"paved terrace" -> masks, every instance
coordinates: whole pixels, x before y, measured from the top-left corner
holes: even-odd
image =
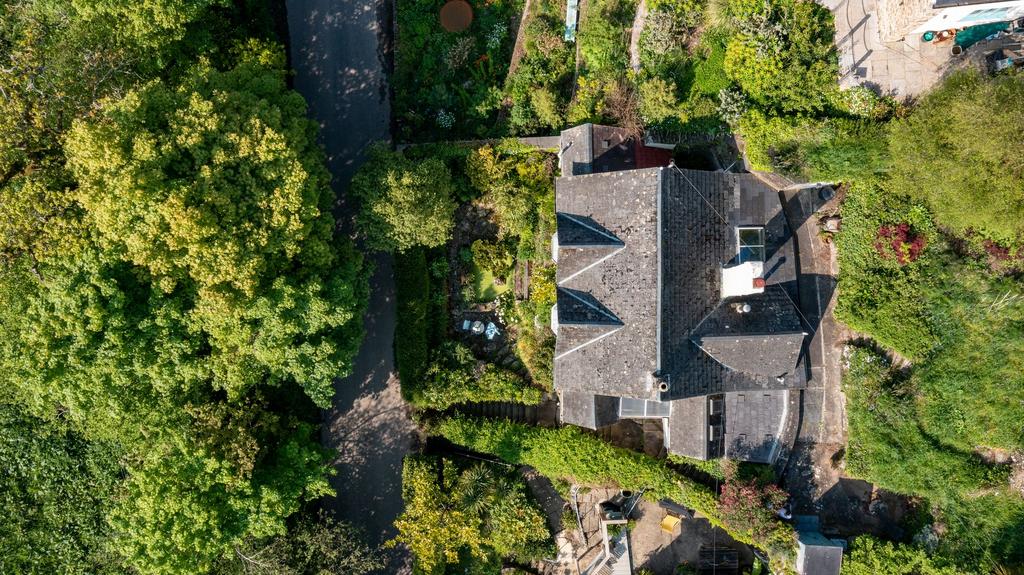
[[[844,88],[865,85],[876,89],[882,93],[900,98],[917,96],[928,89],[940,79],[945,64],[951,59],[950,49],[952,42],[942,44],[922,43],[920,35],[912,34],[900,41],[883,42],[879,31],[878,0],[818,0],[834,13],[836,31],[835,42],[839,51],[840,85]]]

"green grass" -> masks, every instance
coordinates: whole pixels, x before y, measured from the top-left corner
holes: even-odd
[[[474,292],[477,302],[484,303],[493,301],[500,295],[510,290],[510,286],[508,283],[499,284],[496,280],[496,276],[489,270],[481,268],[474,264],[471,272]]]
[[[992,273],[986,263],[957,253],[924,206],[894,194],[882,184],[852,186],[843,207],[843,228],[838,237],[840,277],[837,317],[876,341],[912,360],[912,364],[894,372],[885,357],[871,349],[858,347],[848,356],[848,369],[843,381],[849,422],[848,472],[892,491],[925,498],[946,532],[940,539],[937,558],[971,572],[989,572],[995,565],[1024,566],[1024,500],[1008,488],[1009,467],[987,463],[976,453],[979,448],[1024,449],[1020,415],[1024,397],[1024,288],[1018,281]],[[903,264],[878,254],[879,226],[906,222],[929,239],[919,260]]]

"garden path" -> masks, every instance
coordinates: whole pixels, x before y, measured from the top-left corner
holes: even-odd
[[[645,0],[640,0],[631,30],[630,53],[630,66],[634,72],[639,72],[641,67],[640,58],[640,50],[639,48],[640,38],[643,31],[648,11]]]
[[[388,0],[286,0],[289,27],[291,64],[295,71],[294,87],[308,100],[309,115],[319,123],[329,171],[333,174],[333,186],[341,200],[335,210],[340,226],[347,234],[352,228],[353,205],[345,200],[344,191],[356,169],[363,162],[365,148],[373,141],[389,139],[390,114],[386,70],[390,54],[391,4]],[[370,543],[379,544],[395,535],[393,523],[402,510],[401,479],[403,457],[414,447],[416,427],[409,417],[409,408],[401,396],[393,360],[393,338],[396,322],[394,286],[391,257],[379,255],[367,257],[376,267],[370,283],[370,302],[364,319],[365,339],[349,376],[335,381],[335,396],[332,408],[324,413],[322,444],[338,453],[333,465],[338,474],[330,479],[337,495],[325,503],[336,515],[364,529]],[[412,573],[409,551],[399,547],[392,550],[384,574]]]

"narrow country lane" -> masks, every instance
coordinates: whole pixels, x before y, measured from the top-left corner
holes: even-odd
[[[344,190],[363,159],[366,146],[373,141],[389,139],[389,103],[385,64],[391,15],[388,0],[286,0],[291,50],[291,64],[296,73],[294,86],[308,101],[310,116],[319,123],[334,187],[342,201],[337,213],[344,229],[351,229],[352,208],[344,201]],[[408,415],[408,407],[401,397],[393,362],[392,341],[395,328],[395,309],[392,259],[385,255],[370,256],[375,267],[368,310],[364,320],[366,335],[350,376],[337,381],[333,408],[325,413],[323,445],[337,450],[336,476],[331,479],[338,495],[329,505],[339,517],[364,529],[371,543],[380,543],[394,536],[393,521],[402,510],[401,489],[402,460],[413,444],[417,430]],[[391,551],[391,562],[383,572],[390,574],[411,573],[410,558],[405,549]]]

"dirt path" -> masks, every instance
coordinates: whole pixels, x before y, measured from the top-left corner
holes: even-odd
[[[417,428],[409,417],[409,409],[401,396],[393,362],[393,341],[396,319],[392,259],[384,254],[367,257],[375,266],[368,309],[364,318],[365,338],[349,377],[335,381],[335,396],[332,408],[324,413],[323,444],[339,453],[333,463],[337,474],[330,480],[338,495],[324,504],[339,516],[365,530],[370,543],[378,544],[394,536],[393,521],[402,512],[401,477],[403,457],[413,448]],[[344,192],[355,170],[361,165],[367,145],[374,141],[390,139],[388,89],[386,72],[390,44],[391,4],[386,0],[287,0],[292,67],[295,71],[294,87],[308,100],[309,115],[320,124],[322,142],[340,201],[335,212],[343,229],[350,229],[354,207],[345,201]],[[390,563],[382,572],[389,574],[411,573],[411,560],[407,550],[398,547],[391,552]]]
[[[631,32],[630,51],[630,63],[631,67],[634,72],[639,72],[641,67],[639,43],[641,35],[643,31],[648,11],[645,0],[640,0],[634,20]]]

